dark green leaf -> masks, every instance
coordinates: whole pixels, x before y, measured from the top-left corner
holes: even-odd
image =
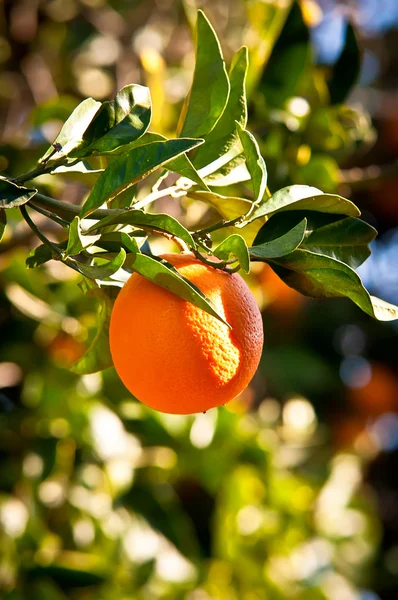
[[[102,103],[91,98],[87,98],[77,106],[65,123],[53,144],[46,152],[40,160],[40,163],[46,162],[50,163],[63,157],[65,157],[82,143],[83,134],[99,109]],[[56,145],[60,145],[60,149],[52,156]]]
[[[221,116],[227,103],[229,92],[229,81],[219,42],[214,30],[202,11],[198,11],[197,25],[196,60],[192,86],[183,107],[178,128],[179,135],[186,137],[202,137],[211,131]]]
[[[30,189],[16,184],[0,176],[0,209],[3,208],[5,209],[17,207],[22,205],[29,201],[37,192],[37,189]]]
[[[348,297],[365,312],[378,320],[387,321],[398,319],[398,308],[370,295],[364,287],[360,278],[353,269],[341,262],[330,257],[313,253],[307,250],[298,249],[288,255],[277,259],[272,259],[271,264],[276,273],[290,286],[305,295],[313,297]]]
[[[365,222],[357,218],[349,217],[331,221],[334,217],[327,215],[317,215],[317,217],[323,217],[323,225],[322,219],[318,220],[318,226],[312,230],[304,242],[303,247],[315,253],[323,254],[344,262],[353,268],[355,268],[362,264],[369,256],[371,252],[368,244],[376,237],[377,233],[375,229]]]
[[[88,374],[103,370],[113,366],[112,358],[109,347],[109,326],[111,313],[113,305],[112,301],[106,293],[100,290],[90,290],[89,294],[99,299],[99,311],[96,334],[84,356],[76,363],[71,368],[72,371],[79,374]]]
[[[221,242],[214,252],[215,256],[222,260],[228,260],[232,257],[238,261],[245,272],[249,274],[250,268],[249,252],[245,241],[243,237],[237,234],[233,234]]]
[[[339,104],[344,102],[353,86],[356,82],[358,78],[361,66],[360,53],[354,29],[349,22],[346,29],[345,41],[343,49],[338,59],[333,68],[332,76],[328,83],[331,104]]]
[[[282,257],[292,252],[299,247],[303,240],[305,235],[307,221],[304,218],[303,220],[283,235],[274,239],[260,243],[250,247],[249,251],[252,258],[259,259],[266,259]],[[262,238],[267,227],[266,223],[257,236],[256,240]]]
[[[141,254],[136,254],[129,263],[129,267],[146,278],[163,287],[176,295],[202,309],[206,312],[215,317],[225,324],[228,325],[224,319],[217,311],[210,300],[191,282],[180,274],[178,270],[169,263],[162,259]]]
[[[147,145],[134,148],[125,156],[121,156],[109,165],[109,167],[101,174],[88,198],[82,208],[80,214],[81,218],[85,217],[101,206],[106,201],[112,199],[124,190],[133,185],[158,167],[161,166],[173,158],[180,155],[201,144],[203,140],[179,139],[161,141],[153,142]]]
[[[294,2],[278,40],[274,47],[261,79],[259,88],[264,95],[266,102],[271,105],[280,107],[289,97],[294,96],[311,58],[311,49],[308,29],[304,22],[299,4]]]
[[[7,221],[6,218],[6,214],[4,209],[0,209],[0,242],[2,238],[5,230]]]
[[[238,132],[243,148],[247,166],[251,179],[251,184],[254,195],[254,202],[257,203],[262,200],[266,190],[267,182],[267,171],[264,159],[261,155],[257,142],[252,134],[248,131],[242,128],[238,122]]]
[[[300,223],[305,218],[307,222],[306,233],[301,245],[301,249],[307,249],[315,253],[326,255],[341,261],[354,268],[360,265],[370,254],[369,244],[377,234],[374,228],[357,218],[311,211],[285,211],[273,215],[261,229],[257,235],[253,245],[257,245],[283,235]]]
[[[351,216],[356,216],[360,215],[360,211],[351,201],[334,194],[324,194],[316,188],[310,186],[300,185],[292,185],[275,192],[270,198],[262,203],[253,213],[250,217],[251,221],[259,217],[273,214],[280,211],[295,210],[307,210],[335,214],[339,214]]]
[[[232,62],[229,74],[230,86],[230,92],[227,104],[225,109],[215,126],[205,137],[205,144],[197,150],[196,154],[193,161],[196,168],[199,169],[211,163],[228,152],[238,141],[238,137],[236,129],[236,120],[242,127],[246,127],[247,119],[247,107],[245,85],[248,63],[248,53],[246,47],[242,47],[236,54]]]
[[[48,246],[42,244],[31,251],[28,255],[25,262],[27,268],[34,268],[39,266],[47,262],[53,258],[52,254]]]
[[[78,261],[73,259],[68,259],[78,271],[83,275],[91,279],[96,279],[100,280],[109,277],[115,273],[123,266],[126,256],[125,249],[121,248],[118,254],[114,259],[103,264],[89,265]]]
[[[155,214],[145,213],[141,210],[129,210],[115,216],[113,215],[102,219],[92,226],[87,232],[96,231],[107,226],[118,224],[135,226],[147,230],[164,232],[177,237],[185,241],[190,246],[194,245],[193,238],[186,228],[181,225],[176,219],[166,214]]]
[[[76,255],[80,253],[84,248],[84,243],[81,236],[80,229],[80,220],[78,216],[75,216],[70,225],[68,241],[66,251],[66,256],[72,255]]]
[[[143,135],[150,124],[151,116],[151,101],[149,89],[140,85],[132,84],[126,86],[119,91],[114,100],[103,103],[84,132],[82,142],[79,146],[68,154],[72,157],[84,157],[93,154],[108,153],[125,144],[131,143]]]

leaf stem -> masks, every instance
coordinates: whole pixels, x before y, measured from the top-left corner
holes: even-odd
[[[48,239],[40,230],[34,222],[30,217],[26,208],[25,205],[20,206],[20,211],[24,219],[31,229],[42,242],[45,245],[50,249],[52,255],[60,259],[62,253],[59,248]]]

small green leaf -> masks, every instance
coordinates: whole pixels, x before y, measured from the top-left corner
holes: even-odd
[[[181,225],[176,219],[166,214],[155,214],[145,213],[141,210],[128,210],[119,214],[106,217],[102,219],[89,228],[88,233],[95,231],[108,226],[117,224],[134,226],[143,229],[151,231],[157,231],[164,232],[177,237],[185,241],[190,246],[194,246],[194,241],[191,235],[186,228]]]
[[[26,266],[28,269],[37,267],[47,262],[53,258],[52,254],[47,245],[41,244],[36,248],[31,251],[28,255],[25,261]]]
[[[267,230],[268,222],[264,225],[256,237],[255,244],[249,250],[251,258],[258,259],[266,259],[282,257],[292,252],[302,244],[305,235],[307,220],[304,219],[284,234],[269,241],[258,242],[265,237],[265,233]]]
[[[151,118],[151,101],[149,89],[140,85],[132,84],[126,86],[119,91],[114,100],[104,102],[95,115],[84,132],[81,144],[68,154],[72,157],[83,157],[95,154],[108,153],[125,144],[131,143],[143,135],[149,126]]]
[[[136,240],[124,232],[109,232],[101,235],[100,239],[95,242],[95,246],[101,247],[109,252],[118,252],[122,247],[127,253],[131,253],[135,254],[139,252],[139,248]]]
[[[0,209],[0,242],[2,238],[6,227],[7,222],[6,218],[6,214],[4,209]]]
[[[0,176],[0,208],[6,209],[20,206],[26,203],[37,193],[37,189],[30,189],[16,184]]]
[[[173,160],[166,163],[166,168],[169,170],[179,174],[183,177],[195,183],[200,187],[206,191],[210,191],[207,185],[202,178],[186,154],[182,154],[182,155]],[[179,179],[176,184],[180,184],[183,182]]]
[[[353,86],[356,82],[358,78],[361,66],[360,53],[354,29],[349,22],[346,29],[345,42],[341,53],[332,70],[332,76],[328,84],[331,104],[339,104],[344,102]]]
[[[267,171],[264,159],[261,155],[258,144],[253,135],[248,131],[242,128],[240,124],[237,122],[239,138],[242,144],[248,170],[250,174],[252,187],[254,195],[254,203],[257,203],[261,201],[265,193],[267,184]]]
[[[250,270],[250,265],[249,252],[245,241],[243,237],[237,234],[233,234],[221,242],[214,252],[215,256],[222,260],[228,260],[232,257],[236,259],[247,274]]]
[[[86,217],[108,200],[112,199],[120,193],[140,180],[157,168],[174,158],[201,144],[203,140],[179,139],[160,141],[153,142],[147,145],[134,148],[126,155],[118,158],[101,174],[80,212],[80,218]]]
[[[75,216],[70,225],[68,241],[66,251],[66,256],[72,255],[76,255],[80,253],[85,248],[84,243],[81,236],[80,229],[80,220],[78,216]]]
[[[87,98],[76,107],[61,129],[52,146],[46,152],[39,161],[41,163],[57,161],[61,158],[65,157],[82,143],[83,135],[89,124],[101,106],[101,102],[96,101],[92,98]],[[54,147],[61,147],[54,155]]]
[[[82,263],[74,259],[66,259],[66,262],[70,261],[76,269],[83,275],[91,279],[95,279],[100,280],[109,277],[118,271],[123,265],[126,258],[126,252],[122,247],[118,254],[114,259],[103,264],[90,265]]]
[[[98,289],[87,292],[99,300],[99,311],[97,323],[97,330],[95,336],[90,345],[86,353],[73,365],[69,368],[75,373],[82,374],[88,374],[103,370],[113,366],[109,345],[109,327],[110,319],[113,303],[107,294],[103,291]]]
[[[229,91],[229,81],[219,42],[214,30],[202,11],[198,11],[196,53],[196,61],[192,86],[183,106],[178,127],[179,136],[190,137],[202,137],[211,131],[223,113],[228,99]]]
[[[166,289],[172,293],[202,309],[206,312],[215,317],[223,323],[228,325],[224,318],[219,314],[209,299],[191,282],[180,274],[178,270],[169,263],[162,259],[141,254],[136,254],[129,263],[129,267],[144,277]]]
[[[254,211],[250,217],[251,221],[264,216],[269,216],[277,212],[295,210],[306,210],[315,211],[333,214],[338,214],[350,216],[359,216],[361,211],[350,201],[340,196],[333,194],[324,194],[316,188],[310,186],[300,185],[293,185],[284,188],[274,193],[269,199],[264,202]]]
[[[307,250],[298,249],[288,255],[277,259],[271,259],[271,266],[286,284],[305,295],[313,297],[348,297],[366,313],[375,318],[382,321],[388,321],[398,319],[398,307],[394,306],[374,297],[370,296],[368,292],[364,287],[360,278],[355,271],[343,263],[330,257],[314,253]]]
[[[236,129],[236,120],[244,128],[247,122],[247,106],[245,84],[248,65],[248,52],[246,47],[242,47],[236,54],[232,62],[229,74],[230,86],[230,92],[227,104],[225,109],[215,126],[205,137],[205,144],[197,150],[193,163],[198,170],[211,163],[228,152],[238,141],[238,135]]]

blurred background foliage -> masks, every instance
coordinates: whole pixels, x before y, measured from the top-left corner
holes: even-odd
[[[398,366],[397,325],[372,321],[346,300],[308,300],[284,285],[267,267],[255,265],[248,279],[264,314],[265,346],[260,368],[251,386],[237,399],[222,409],[190,417],[163,415],[146,408],[130,397],[113,370],[79,377],[68,370],[90,341],[97,317],[94,300],[80,292],[76,275],[56,262],[33,272],[25,270],[25,254],[37,244],[18,215],[12,215],[0,251],[0,597],[9,600],[130,600],[173,599],[202,600],[393,600],[398,595],[398,491],[393,474],[398,462]],[[397,159],[398,140],[397,49],[398,6],[394,0],[319,1],[195,0],[4,0],[0,5],[0,125],[1,129],[0,170],[16,175],[28,170],[54,138],[62,122],[86,95],[105,100],[129,82],[149,85],[154,105],[152,129],[172,136],[181,104],[190,86],[194,56],[190,30],[199,7],[205,10],[221,38],[227,62],[242,43],[249,47],[249,128],[255,133],[268,165],[270,190],[294,183],[304,183],[350,196],[381,235],[360,272],[371,292],[398,304],[397,246],[398,242]],[[75,176],[42,177],[42,187],[63,201],[78,202],[89,188]],[[205,208],[196,201],[182,207],[167,197],[156,208],[195,223]],[[55,235],[49,222],[42,223],[49,236]]]

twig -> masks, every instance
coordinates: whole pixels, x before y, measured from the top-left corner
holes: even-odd
[[[41,241],[45,245],[50,249],[52,255],[53,255],[57,258],[59,258],[63,255],[59,248],[48,239],[40,230],[30,217],[25,206],[20,206],[20,211],[22,215],[26,222],[32,230]]]

